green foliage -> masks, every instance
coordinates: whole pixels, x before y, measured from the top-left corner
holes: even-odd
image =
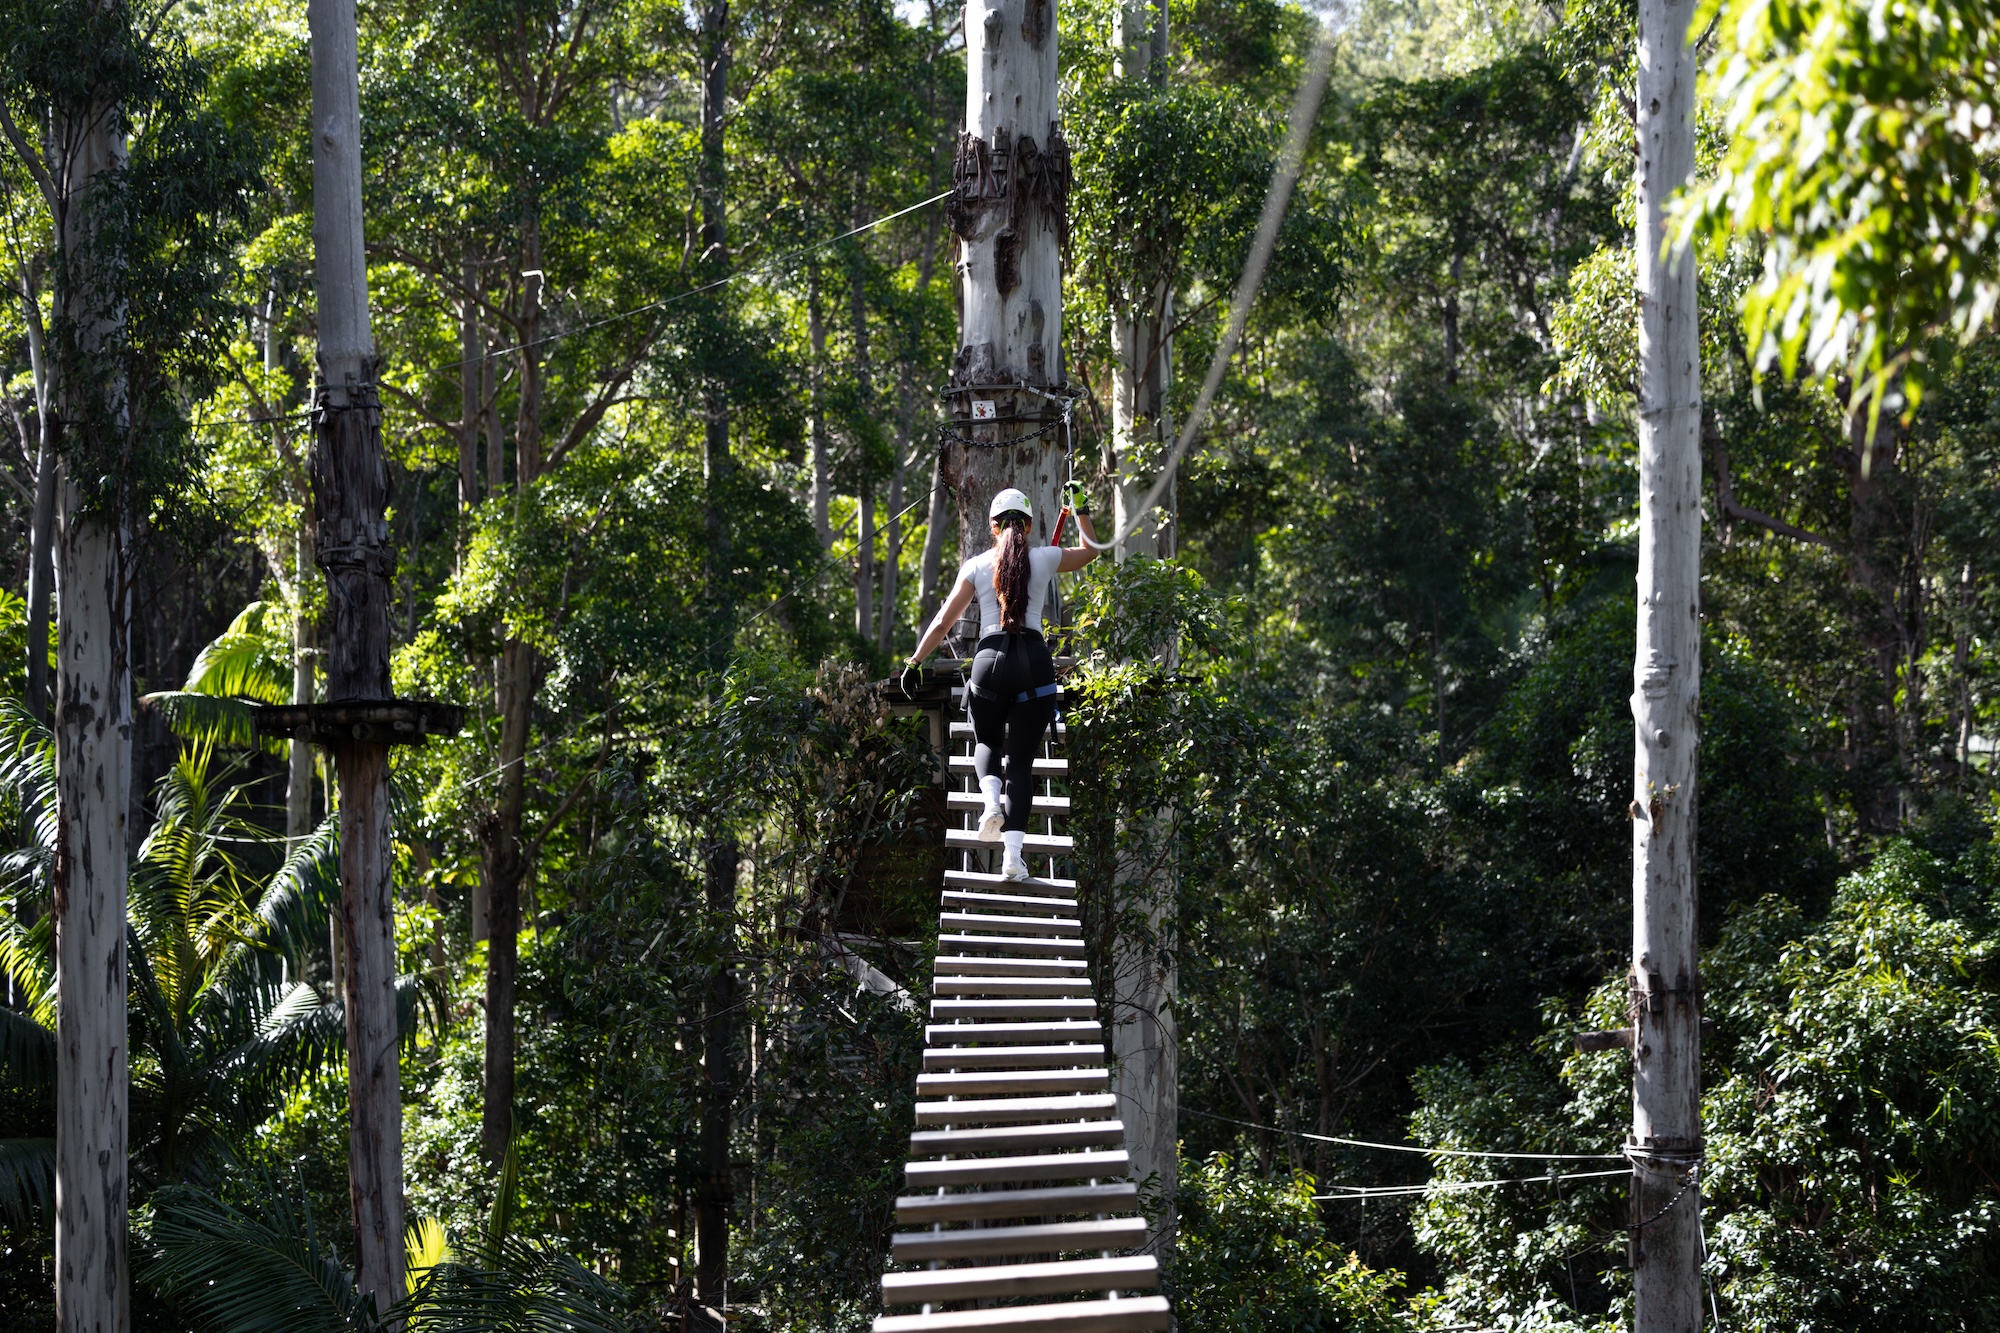
[[[1277,1180],[1260,1177],[1219,1153],[1203,1161],[1185,1161],[1181,1169],[1179,1242],[1168,1275],[1178,1323],[1197,1333],[1379,1333],[1430,1327],[1414,1310],[1400,1311],[1392,1294],[1402,1275],[1370,1271],[1330,1242],[1321,1225],[1313,1178],[1300,1172]]]
[[[1740,234],[1762,242],[1764,268],[1743,299],[1744,333],[1759,360],[1775,360],[1785,373],[1854,374],[1877,404],[1901,375],[1915,405],[1926,346],[1940,332],[1968,340],[1984,331],[2000,298],[2000,240],[1994,229],[1993,159],[2000,142],[1993,101],[1992,65],[2000,52],[2000,13],[1985,3],[1918,3],[1891,9],[1845,0],[1746,0],[1707,6],[1697,24],[1716,22],[1711,95],[1727,107],[1728,148],[1714,174],[1689,199],[1685,224],[1719,238]]]

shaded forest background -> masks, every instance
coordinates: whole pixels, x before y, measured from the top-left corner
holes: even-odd
[[[507,828],[525,847],[513,1227],[596,1282],[591,1298],[633,1328],[663,1327],[684,1301],[697,1177],[703,1006],[718,967],[738,977],[731,1307],[748,1329],[859,1329],[875,1310],[920,1043],[916,1019],[853,983],[850,954],[922,995],[930,768],[924,736],[869,689],[912,645],[956,565],[956,536],[932,502],[939,385],[954,347],[952,243],[941,206],[964,95],[956,7],[875,0],[747,0],[728,11],[726,115],[705,138],[698,81],[723,48],[685,7],[644,0],[379,0],[361,9],[370,276],[395,489],[397,690],[468,705],[465,736],[396,754],[398,930],[411,998],[404,1063],[409,1202],[456,1237],[487,1228],[500,1181],[482,1160],[485,944],[474,924]],[[1511,8],[1448,0],[1364,0],[1347,14],[1337,73],[1273,271],[1175,498],[1176,559],[1099,563],[1071,587],[1077,816],[1101,913],[1120,873],[1178,892],[1184,1193],[1171,1290],[1187,1330],[1606,1327],[1624,1308],[1623,1182],[1593,1177],[1399,1196],[1392,1186],[1588,1173],[1590,1165],[1422,1158],[1303,1136],[1548,1154],[1613,1152],[1627,1114],[1625,1056],[1570,1054],[1572,1032],[1619,1025],[1628,934],[1634,544],[1631,13],[1620,3]],[[1990,845],[2000,688],[2000,359],[1987,335],[1936,343],[1921,404],[1871,438],[1838,385],[1760,376],[1735,306],[1761,260],[1743,241],[1703,259],[1706,525],[1700,887],[1707,970],[1708,1269],[1722,1315],[1744,1329],[1970,1328],[2000,1323],[2000,863]],[[324,606],[302,521],[313,352],[307,50],[301,5],[191,1],[157,10],[128,196],[158,393],[156,505],[135,547],[136,790],[133,1164],[141,1328],[221,1327],[175,1257],[219,1232],[280,1235],[336,1262],[348,1251],[345,1098],[329,929],[325,774],[287,823],[287,756],[248,741],[219,697],[288,701]],[[1076,152],[1065,362],[1080,389],[1074,469],[1105,494],[1110,309],[1158,282],[1175,292],[1174,361],[1199,368],[1213,351],[1314,30],[1308,13],[1270,0],[1174,3],[1172,59],[1146,80],[1114,76],[1105,0],[1075,0],[1062,14],[1066,132]],[[46,892],[32,816],[47,777],[27,659],[38,370],[53,241],[32,187],[12,157],[0,179],[9,298],[0,304],[0,625],[12,852],[0,925],[8,1020],[0,1049],[0,1328],[51,1327],[52,1229],[40,1168],[54,1095],[29,1029],[52,1014]],[[521,787],[509,793],[498,699],[511,672],[532,686]],[[720,843],[740,852],[733,902],[705,892]],[[8,104],[33,101],[12,17]],[[704,232],[703,197],[724,201],[724,239]],[[1727,136],[1704,120],[1707,166]]]

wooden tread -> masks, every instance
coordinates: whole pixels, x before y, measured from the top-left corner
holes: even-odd
[[[939,936],[939,949],[949,946],[960,949],[982,949],[1004,954],[1030,954],[1048,957],[1067,956],[1081,957],[1085,944],[1079,939],[1046,936],[1030,937],[960,933],[947,933]]]
[[[1106,1057],[1102,1044],[1045,1046],[954,1046],[925,1048],[922,1059],[926,1069],[989,1067],[1024,1068],[1094,1064],[1101,1065]]]
[[[1076,900],[1035,896],[977,892],[946,889],[941,896],[944,906],[976,907],[1013,913],[1027,912],[1044,914],[1075,915],[1081,906]]]
[[[947,888],[998,891],[1013,894],[1051,893],[1074,897],[1078,882],[1074,879],[1033,876],[1025,881],[1007,881],[996,873],[973,871],[947,870],[944,875],[944,883]]]
[[[945,975],[934,978],[932,990],[934,995],[1003,997],[1010,996],[1046,997],[1051,996],[1078,996],[1088,998],[1091,993],[1091,984],[1087,977],[1072,978],[968,976]]]
[[[914,1315],[886,1315],[875,1318],[871,1333],[970,1333],[974,1330],[998,1330],[1002,1333],[1158,1333],[1169,1328],[1170,1308],[1164,1296],[1142,1297],[977,1309]]]
[[[945,1259],[1063,1253],[1084,1250],[1124,1249],[1143,1243],[1146,1232],[1146,1220],[1135,1217],[997,1227],[981,1227],[943,1231],[898,1233],[893,1239],[892,1254],[898,1262],[931,1262]]]
[[[1080,919],[1057,917],[1032,917],[962,912],[945,912],[940,914],[940,931],[956,931],[988,930],[1009,934],[1032,934],[1082,938],[1082,925]]]
[[[1046,796],[1037,794],[1032,798],[1031,815],[1067,815],[1071,810],[1071,799],[1066,796]],[[983,794],[975,792],[949,792],[947,796],[948,809],[979,812],[985,808]]]
[[[1040,1093],[1096,1091],[1108,1086],[1109,1074],[1102,1066],[1094,1068],[1062,1069],[1026,1069],[919,1074],[916,1089],[918,1097],[987,1096],[1003,1093]]]
[[[1035,777],[1058,777],[1066,775],[1070,769],[1066,760],[1037,757],[1033,762],[1032,772]],[[950,771],[955,773],[974,774],[976,770],[973,758],[968,756],[952,756],[949,761]]]
[[[926,1026],[924,1039],[929,1044],[942,1045],[972,1041],[1032,1044],[1101,1039],[1101,1026],[1097,1021],[1072,1019],[1042,1023],[957,1023]]]
[[[919,1304],[1123,1289],[1146,1289],[1158,1285],[1158,1262],[1151,1254],[1123,1258],[1070,1260],[885,1274],[882,1283],[885,1304]]]
[[[1087,965],[1081,958],[1000,956],[942,955],[935,957],[935,974],[939,976],[961,975],[1066,977],[1073,978],[1085,975]],[[1027,941],[1031,948],[1036,941]]]
[[[931,1225],[954,1221],[973,1221],[1131,1211],[1137,1204],[1137,1185],[1129,1182],[1031,1189],[900,1196],[896,1201],[898,1222]]]
[[[1122,1143],[1123,1123],[1114,1119],[1088,1122],[1053,1122],[1042,1124],[992,1128],[918,1131],[909,1136],[912,1154],[948,1156],[1025,1147],[1044,1149],[1099,1146],[1108,1143]]]
[[[1111,1093],[1087,1094],[1070,1096],[968,1099],[955,1101],[919,1101],[913,1109],[917,1125],[936,1125],[1011,1124],[1073,1119],[1108,1118],[1114,1114],[1116,1098]]]
[[[1023,848],[1025,854],[1065,855],[1074,851],[1074,840],[1065,835],[1029,833],[1024,835]],[[946,829],[946,845],[948,849],[1001,852],[1005,844],[999,840],[983,840],[975,829]]]

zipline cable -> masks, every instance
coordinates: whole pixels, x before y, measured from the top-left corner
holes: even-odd
[[[1101,542],[1086,536],[1082,540],[1099,551],[1115,549],[1146,520],[1174,480],[1176,470],[1205,421],[1228,365],[1241,341],[1250,311],[1276,244],[1277,236],[1301,170],[1309,138],[1330,77],[1338,28],[1322,20],[1319,38],[1290,112],[1287,135],[1265,199],[1258,226],[1232,302],[1227,329],[1212,358],[1198,398],[1159,477],[1126,525]]]
[[[1626,1160],[1625,1154],[1566,1154],[1464,1150],[1422,1147],[1417,1145],[1380,1143],[1269,1126],[1193,1109],[1184,1109],[1185,1114],[1259,1130],[1345,1146],[1446,1157],[1548,1161],[1603,1161]]]
[[[1472,1181],[1449,1181],[1403,1186],[1361,1186],[1332,1185],[1323,1187],[1340,1193],[1314,1194],[1315,1201],[1396,1197],[1411,1197],[1436,1193],[1455,1193],[1520,1184],[1544,1183],[1628,1176],[1627,1171],[1600,1171],[1567,1174],[1557,1173],[1533,1177]]]

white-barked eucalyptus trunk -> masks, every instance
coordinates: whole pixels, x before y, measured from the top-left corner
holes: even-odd
[[[1697,716],[1700,674],[1699,572],[1701,531],[1699,437],[1701,383],[1695,257],[1683,246],[1669,247],[1669,204],[1692,174],[1696,66],[1688,40],[1694,0],[1641,0],[1639,21],[1637,274],[1640,303],[1638,421],[1640,496],[1637,644],[1634,667],[1633,958],[1630,980],[1634,1079],[1632,1239],[1636,1333],[1697,1333],[1702,1324],[1698,1184],[1690,1183],[1701,1156],[1699,1060],[1700,989],[1696,927]]]

